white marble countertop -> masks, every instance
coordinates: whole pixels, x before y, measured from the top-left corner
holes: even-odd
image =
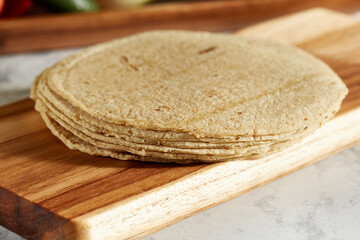
[[[360,146],[356,146],[304,169],[210,209],[144,238],[144,240],[184,240],[193,239],[224,240],[255,239],[259,240],[284,239],[298,239],[319,240],[323,239],[344,240],[360,240]],[[35,76],[46,67],[50,66],[58,60],[76,51],[76,49],[35,53],[7,55],[0,56],[0,106],[27,97],[29,93],[29,88]],[[0,240],[18,240],[24,239],[0,226]]]

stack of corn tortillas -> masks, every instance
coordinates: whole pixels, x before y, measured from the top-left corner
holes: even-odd
[[[70,148],[75,149],[94,155],[109,156],[123,160],[133,160],[182,163],[256,159],[282,150],[296,143],[313,132],[332,117],[339,109],[342,101],[347,93],[347,88],[338,76],[324,63],[305,52],[294,47],[272,42],[211,33],[178,31],[157,31],[144,33],[94,46],[83,50],[61,61],[41,74],[34,83],[31,96],[36,102],[36,107],[52,132]]]

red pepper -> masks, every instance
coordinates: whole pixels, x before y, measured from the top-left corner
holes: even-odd
[[[0,0],[0,17],[3,17],[7,18],[12,17],[16,17],[20,16],[24,14],[28,11],[32,4],[32,0]]]
[[[5,2],[5,0],[0,0],[0,17],[1,15],[1,14],[3,10]]]

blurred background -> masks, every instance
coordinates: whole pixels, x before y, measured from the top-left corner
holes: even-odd
[[[355,13],[360,7],[360,0],[225,0],[221,1],[209,0],[185,0],[181,1],[159,0],[0,0],[0,54],[29,51],[47,50],[59,48],[83,46],[96,43],[146,30],[159,29],[179,29],[217,31],[233,31],[245,26],[282,15],[288,14],[313,7],[323,7],[348,13]]]

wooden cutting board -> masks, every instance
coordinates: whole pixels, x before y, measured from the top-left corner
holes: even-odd
[[[322,9],[315,9],[267,22],[241,31],[236,34],[275,39],[293,43],[324,60],[342,77],[350,91],[337,117],[300,143],[281,153],[263,159],[250,161],[237,161],[209,164],[177,165],[119,161],[110,158],[96,157],[68,149],[46,128],[38,113],[33,110],[33,104],[29,99],[0,108],[0,224],[9,229],[29,239],[82,239],[86,240],[113,239],[137,239],[236,196],[309,165],[354,145],[360,142],[360,23],[351,17]]]

